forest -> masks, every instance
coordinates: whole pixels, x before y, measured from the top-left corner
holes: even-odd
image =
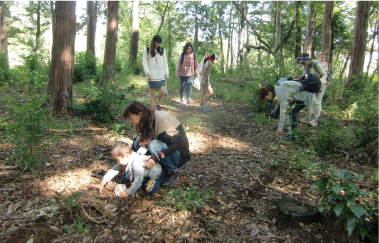
[[[0,242],[244,242],[378,242],[378,142],[379,10],[378,1],[130,1],[0,1]],[[132,101],[139,101],[150,108],[148,76],[144,71],[143,56],[157,34],[163,39],[161,45],[167,58],[167,91],[160,104],[163,111],[175,116],[183,128],[188,139],[191,159],[181,168],[179,180],[171,187],[161,186],[155,194],[147,195],[144,185],[134,194],[122,199],[113,192],[118,184],[132,185],[124,172],[117,175],[98,192],[89,186],[99,182],[118,161],[111,154],[113,145],[120,140],[132,145],[138,134],[131,120],[123,117],[123,109]],[[329,74],[322,101],[321,112],[314,125],[305,119],[309,111],[303,109],[298,114],[297,129],[279,131],[280,121],[271,114],[277,102],[260,102],[260,87],[279,85],[278,81],[309,73],[298,60],[305,52],[313,61],[324,55]],[[209,80],[214,92],[207,101],[210,112],[205,110],[201,91],[193,87],[191,105],[183,106],[180,95],[181,81],[175,74],[186,43],[191,43],[198,63],[209,54],[218,54],[210,73]]]

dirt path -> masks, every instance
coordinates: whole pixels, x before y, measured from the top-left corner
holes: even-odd
[[[289,225],[281,225],[277,217],[277,202],[284,194],[310,205],[316,204],[316,198],[308,192],[310,184],[302,173],[290,171],[285,166],[289,145],[276,145],[272,130],[268,130],[261,124],[253,122],[246,117],[249,111],[247,104],[232,104],[213,101],[210,106],[213,112],[207,113],[201,112],[198,99],[192,101],[193,106],[189,108],[179,105],[176,99],[172,99],[171,103],[164,105],[164,110],[176,115],[187,131],[193,158],[180,170],[180,181],[171,188],[162,188],[153,196],[148,196],[141,189],[134,195],[126,200],[117,198],[113,193],[113,188],[118,183],[128,183],[121,174],[116,178],[116,182],[109,183],[101,196],[94,190],[88,190],[88,186],[101,180],[92,176],[92,171],[110,169],[115,162],[110,155],[110,149],[116,139],[130,142],[134,131],[127,131],[124,138],[118,138],[107,126],[90,124],[73,132],[57,132],[61,139],[50,141],[45,150],[45,166],[38,175],[25,174],[19,177],[11,171],[4,172],[1,176],[1,196],[0,219],[1,225],[0,240],[4,242],[26,242],[32,238],[37,242],[232,242],[343,242],[347,240],[344,233],[327,223],[306,225],[293,224]],[[194,210],[184,210],[155,204],[164,200],[170,191],[188,187],[198,187],[200,191],[209,188],[215,192],[215,196],[205,204],[205,207]],[[0,159],[6,164],[10,158],[6,151],[8,145],[2,144],[0,148]],[[76,215],[81,217],[89,231],[80,232]],[[66,198],[74,192],[82,192],[75,201],[69,203]],[[253,239],[249,236],[254,229],[260,231]],[[125,121],[118,117],[120,124]],[[54,191],[64,195],[59,197]],[[77,201],[81,206],[75,207]],[[336,160],[333,163],[343,163]]]

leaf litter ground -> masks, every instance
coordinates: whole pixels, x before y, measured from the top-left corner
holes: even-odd
[[[134,195],[126,199],[121,199],[114,195],[113,190],[117,183],[129,184],[122,174],[118,175],[113,182],[109,183],[100,195],[87,187],[100,181],[92,172],[110,169],[116,162],[110,155],[111,148],[116,140],[124,140],[130,143],[135,131],[128,130],[123,138],[117,137],[106,125],[89,123],[75,132],[56,132],[60,139],[48,142],[49,146],[44,149],[46,167],[37,175],[25,174],[20,177],[12,170],[4,170],[1,174],[0,240],[4,242],[25,242],[33,238],[35,242],[287,242],[348,242],[346,234],[333,224],[332,216],[322,223],[314,224],[282,224],[278,218],[278,200],[286,195],[294,198],[308,205],[316,205],[320,202],[316,194],[309,194],[310,180],[306,178],[302,172],[291,170],[286,159],[302,145],[278,144],[273,125],[269,126],[254,122],[247,118],[249,111],[248,105],[243,103],[232,104],[214,100],[210,104],[211,112],[207,113],[200,111],[199,100],[192,99],[193,106],[187,108],[179,104],[178,99],[164,99],[163,110],[175,115],[182,123],[187,132],[193,157],[180,171],[180,179],[172,188],[160,188],[154,196],[148,196],[142,188]],[[205,207],[197,210],[185,210],[156,204],[156,202],[163,201],[170,190],[198,186],[201,190],[211,188],[215,193],[214,197],[206,203]],[[319,162],[334,164],[342,169],[349,169],[356,173],[365,174],[369,178],[373,172],[369,168],[360,164],[352,156],[344,158],[317,158]],[[75,192],[83,192],[76,200],[81,206],[72,208],[64,206],[64,199],[53,192],[58,192],[66,197]],[[8,144],[0,144],[0,158],[4,165],[12,165],[8,151],[12,146]],[[370,192],[376,187],[376,182],[367,180],[361,186]],[[87,231],[78,232],[76,214],[82,218]],[[120,117],[116,117],[118,123],[127,123]]]

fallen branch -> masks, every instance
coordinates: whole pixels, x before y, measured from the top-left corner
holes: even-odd
[[[13,170],[18,168],[18,166],[0,166],[0,169],[5,170]]]
[[[260,185],[265,187],[268,188],[275,190],[275,188],[270,186],[264,185],[259,178],[254,176],[247,167],[246,167],[242,165],[242,167],[244,167],[249,173],[253,178],[259,181]]]
[[[289,236],[276,236],[272,235],[274,236],[265,236],[255,237],[252,239],[260,239],[275,238],[281,239],[292,238]]]

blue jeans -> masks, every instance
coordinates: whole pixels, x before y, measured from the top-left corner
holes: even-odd
[[[159,161],[159,163],[167,174],[171,174],[176,172],[177,170],[177,165],[179,164],[180,154],[180,153],[181,152],[177,151],[172,154]],[[157,140],[153,140],[148,144],[147,148],[151,154],[160,152],[166,149],[167,149],[167,145],[161,141]],[[134,142],[134,146],[137,150],[141,147],[137,138]]]
[[[291,117],[291,126],[293,131],[295,131],[296,128],[297,130],[298,124],[298,115],[299,111],[303,109],[305,106],[304,102],[302,101],[298,101],[298,99],[295,103],[294,108],[292,109],[290,117]]]
[[[183,76],[179,75],[180,83],[181,84],[180,89],[180,99],[183,100],[184,92],[185,89],[186,91],[187,99],[187,103],[189,103],[191,99],[192,90],[193,76],[194,75],[187,77],[188,76]]]

